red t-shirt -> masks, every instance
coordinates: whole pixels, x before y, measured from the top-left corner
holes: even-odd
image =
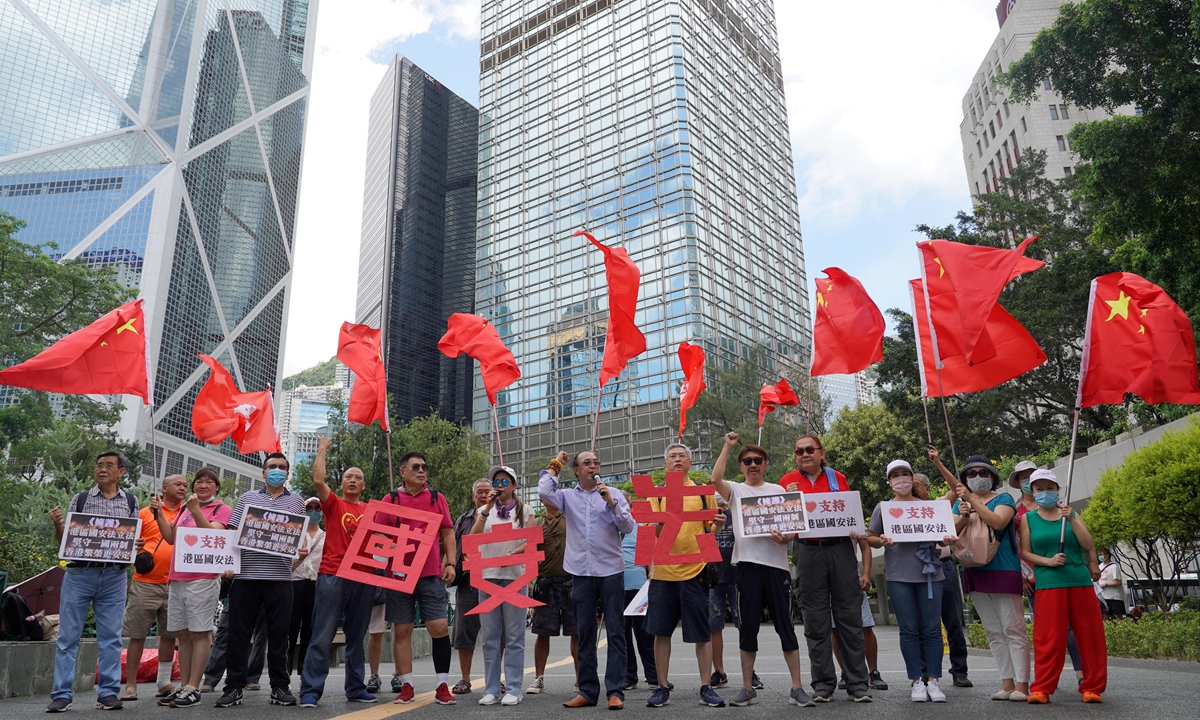
[[[326,532],[321,563],[318,570],[319,574],[336,575],[351,541],[366,510],[366,504],[361,502],[351,503],[330,492],[328,499],[320,504],[325,521]]]
[[[809,479],[807,475],[798,470],[792,471],[784,475],[779,482],[786,492],[823,493],[831,492],[827,476],[823,468],[814,481]],[[834,474],[840,490],[848,490],[849,486],[845,476],[834,469]]]
[[[395,495],[388,494],[387,499],[391,502],[393,497],[399,499],[393,503],[412,509],[441,514],[442,518],[439,529],[453,529],[453,522],[444,493],[438,493],[436,501],[432,501],[430,490],[426,487],[416,495],[410,495],[403,486],[396,490]],[[435,576],[442,576],[440,546],[436,543],[430,551],[420,577]],[[423,523],[413,522],[414,528],[418,532],[425,527]],[[406,557],[405,562],[409,561],[411,557]]]

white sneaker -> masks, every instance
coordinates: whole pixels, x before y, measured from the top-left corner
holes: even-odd
[[[544,676],[537,676],[531,685],[525,692],[529,694],[541,694],[544,690]]]
[[[912,702],[918,702],[922,703],[927,701],[929,697],[926,686],[918,679],[912,683],[911,698]]]
[[[501,705],[508,706],[513,706],[518,705],[521,701],[521,697],[512,693],[505,693],[501,701]]]
[[[498,699],[494,694],[488,693],[483,696],[479,701],[479,705],[493,705],[497,703]]]
[[[1018,690],[1013,690],[1009,695],[1009,700],[1016,702],[1027,702],[1027,694],[1022,692]]]
[[[991,699],[994,700],[1004,701],[1009,700],[1011,693],[1016,691],[1011,691],[999,690],[991,695]]]
[[[944,703],[947,699],[944,693],[940,688],[938,679],[934,678],[929,678],[926,690],[928,696],[931,701],[935,703]]]

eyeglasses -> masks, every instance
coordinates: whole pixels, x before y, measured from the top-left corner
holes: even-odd
[[[508,487],[511,483],[509,479],[505,478],[500,478],[492,481],[492,488],[503,487]]]
[[[112,462],[98,462],[95,466],[96,469],[109,469],[107,470],[119,469],[119,464]]]
[[[597,460],[587,460],[579,461],[581,465],[590,467],[593,466],[599,467],[601,463]]]
[[[428,471],[428,465],[420,463],[415,463],[410,466],[410,470],[417,472],[423,472]]]
[[[746,457],[740,461],[742,465],[749,466],[756,466],[763,465],[765,461],[763,457]]]
[[[819,448],[815,446],[804,446],[795,448],[795,455],[803,455],[807,454],[811,455],[815,455]]]
[[[973,468],[966,471],[965,477],[969,478],[980,477],[992,477],[989,471],[983,468]]]

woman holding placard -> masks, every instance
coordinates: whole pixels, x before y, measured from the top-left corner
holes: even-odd
[[[169,574],[168,631],[178,632],[179,662],[183,687],[177,692],[161,700],[159,704],[177,708],[198,705],[201,697],[199,689],[211,649],[211,633],[214,628],[213,618],[220,591],[220,574],[176,572],[173,557]],[[196,473],[191,483],[191,493],[184,505],[186,512],[180,511],[170,523],[161,512],[155,514],[164,541],[175,546],[172,552],[181,552],[175,543],[176,527],[187,527],[220,530],[225,529],[233,510],[215,497],[221,486],[218,474],[212,468],[202,467]],[[151,502],[152,511],[160,501],[157,496]]]
[[[912,687],[911,698],[912,702],[946,702],[946,696],[939,687],[943,649],[941,633],[942,583],[944,575],[934,542],[896,542],[884,533],[883,504],[878,504],[872,514],[866,540],[874,548],[885,548],[885,571],[889,597],[894,607],[900,630],[900,646]],[[913,472],[909,462],[894,459],[887,467],[887,478],[897,502],[910,502],[918,500],[913,494]],[[928,684],[922,681],[922,647],[927,665]],[[851,533],[851,539],[859,539],[858,533]]]

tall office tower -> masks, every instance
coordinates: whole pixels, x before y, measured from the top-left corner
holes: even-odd
[[[1000,30],[962,101],[963,117],[960,126],[963,155],[970,192],[975,195],[993,192],[999,187],[998,178],[1009,176],[1025,149],[1045,151],[1047,155],[1045,173],[1048,178],[1055,179],[1073,175],[1077,157],[1070,147],[1067,135],[1076,124],[1111,117],[1104,109],[1087,109],[1070,106],[1055,92],[1051,79],[1044,81],[1042,89],[1029,106],[1008,105],[1008,89],[994,86],[994,78],[1027,52],[1039,31],[1053,24],[1058,16],[1059,7],[1071,0],[1001,0],[996,9]],[[1133,114],[1134,107],[1118,108],[1118,114]]]
[[[875,379],[868,375],[868,371],[861,371],[857,373],[820,376],[816,378],[819,391],[829,399],[827,414],[823,419],[827,428],[845,408],[856,408],[864,404],[870,404],[878,401],[878,391]]]
[[[115,266],[122,280],[145,300],[154,404],[154,432],[148,412],[128,397],[119,432],[125,438],[155,444],[155,476],[193,471],[205,463],[248,485],[261,474],[259,456],[241,456],[230,441],[214,449],[195,440],[190,427],[191,403],[208,373],[196,354],[217,356],[246,391],[280,385],[297,204],[317,0],[245,0],[235,4],[198,0],[133,0],[121,3],[66,3],[47,0],[0,1],[0,74],[6,86],[0,97],[0,207],[29,223],[17,237],[31,244],[56,243],[55,256]]]
[[[403,421],[435,411],[448,420],[470,421],[473,365],[469,356],[449,360],[436,348],[452,312],[474,313],[474,275],[478,110],[407,59],[397,54],[371,100],[356,316],[358,322],[382,328],[392,414]]]
[[[590,449],[597,383],[608,314],[602,256],[573,230],[588,229],[603,243],[626,248],[643,273],[637,320],[649,348],[603,389],[597,448],[609,477],[662,467],[664,447],[675,438],[671,420],[682,377],[675,351],[682,340],[704,345],[711,365],[730,366],[761,344],[772,376],[807,366],[811,335],[795,183],[773,8],[768,0],[565,0],[558,2],[484,0],[482,11],[479,159],[479,212],[476,293],[477,312],[492,319],[518,360],[524,376],[498,398],[504,461],[530,471],[558,450]],[[491,434],[488,402],[477,380],[474,407],[476,429]]]

